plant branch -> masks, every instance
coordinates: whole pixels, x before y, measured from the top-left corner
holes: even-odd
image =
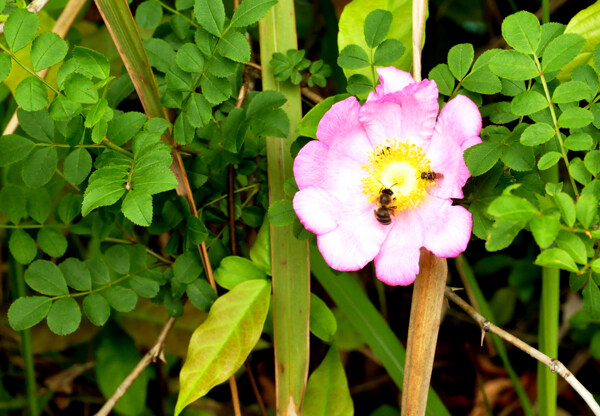
[[[593,396],[560,361],[549,357],[513,335],[493,324],[480,314],[470,305],[454,293],[453,289],[447,287],[445,290],[445,296],[452,301],[470,316],[480,327],[482,331],[482,342],[486,332],[490,332],[498,336],[518,348],[545,365],[554,373],[558,374],[568,383],[572,386],[577,393],[581,396],[591,409],[595,416],[600,416],[600,405],[595,401]]]
[[[150,349],[132,371],[117,388],[113,394],[95,415],[96,416],[108,416],[117,402],[126,392],[132,384],[140,375],[149,364],[155,361],[161,356],[165,340],[175,321],[175,318],[171,317],[163,327],[159,336],[153,347]]]

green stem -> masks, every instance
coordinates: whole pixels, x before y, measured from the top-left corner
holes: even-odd
[[[37,388],[36,384],[34,360],[32,347],[31,330],[19,331],[21,339],[21,345],[22,355],[25,363],[26,381],[26,385],[27,397],[31,416],[37,416],[39,413],[37,398]],[[17,298],[21,297],[26,295],[26,291],[23,273],[23,266],[17,263],[11,258],[9,261],[12,285],[15,289],[15,293]]]
[[[158,2],[164,9],[169,11],[174,14],[178,15],[182,17],[192,26],[196,28],[198,28],[198,24],[187,16],[179,11],[169,6],[162,2],[163,1],[158,0]]]
[[[222,200],[227,198],[229,196],[227,195],[223,195],[205,204],[201,207],[199,208],[200,210],[205,208]],[[237,188],[233,193],[237,193],[245,191],[250,189],[254,190],[254,189],[259,187],[261,185],[257,184],[254,184],[239,188]]]
[[[61,93],[51,85],[43,78],[37,74],[31,69],[26,66],[18,59],[14,53],[7,48],[0,42],[0,48],[5,52],[10,55],[13,60],[26,71],[33,76],[37,78],[42,81],[42,83],[56,94],[61,96]]]
[[[148,247],[144,246],[146,252],[153,257],[165,264],[172,264],[173,262],[174,261],[170,260],[155,252]],[[103,240],[103,242],[109,242],[121,244],[130,244],[128,245],[136,244],[140,244],[136,242],[124,239],[112,238],[113,237],[108,237]]]
[[[110,148],[122,154],[131,158],[135,157],[134,156],[133,153],[115,144],[109,140],[105,138],[104,138],[102,142],[106,145],[106,147]]]

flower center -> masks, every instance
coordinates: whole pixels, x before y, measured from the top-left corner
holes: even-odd
[[[424,177],[423,173],[430,173],[430,163],[422,149],[418,146],[394,140],[389,140],[386,144],[375,147],[372,154],[368,158],[368,163],[362,167],[370,174],[363,179],[363,192],[367,195],[369,202],[380,204],[380,199],[383,189],[390,189],[393,193],[392,214],[397,210],[405,210],[415,208],[421,204],[423,199],[426,195],[426,189],[435,183],[435,181]]]

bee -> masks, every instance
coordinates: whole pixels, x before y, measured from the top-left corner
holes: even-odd
[[[427,171],[429,172],[422,172],[420,177],[422,178],[420,179],[426,180],[433,181],[437,179],[439,180],[443,179],[443,174],[437,172],[431,171]]]
[[[375,217],[381,224],[385,225],[389,225],[391,222],[391,216],[394,215],[397,208],[394,204],[396,198],[393,197],[393,192],[390,188],[382,187],[379,193],[377,200],[377,208],[374,212]]]

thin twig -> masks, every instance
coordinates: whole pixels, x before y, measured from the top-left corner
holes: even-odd
[[[323,97],[318,94],[307,87],[302,87],[301,90],[302,95],[311,100],[315,103],[319,103],[323,101],[324,99]]]
[[[127,391],[132,384],[140,375],[151,362],[154,362],[161,356],[165,340],[175,321],[175,318],[171,317],[164,326],[154,346],[150,349],[136,366],[117,388],[113,394],[95,415],[96,416],[108,416],[110,412],[118,401]]]
[[[482,338],[486,332],[490,332],[496,335],[525,352],[535,359],[549,367],[552,372],[558,374],[568,383],[572,386],[577,393],[581,396],[591,409],[595,416],[600,416],[600,405],[595,401],[593,396],[559,360],[551,358],[537,350],[513,335],[491,323],[471,306],[461,298],[454,293],[452,289],[447,287],[445,290],[445,296],[456,304],[474,320],[478,323],[482,331]]]

